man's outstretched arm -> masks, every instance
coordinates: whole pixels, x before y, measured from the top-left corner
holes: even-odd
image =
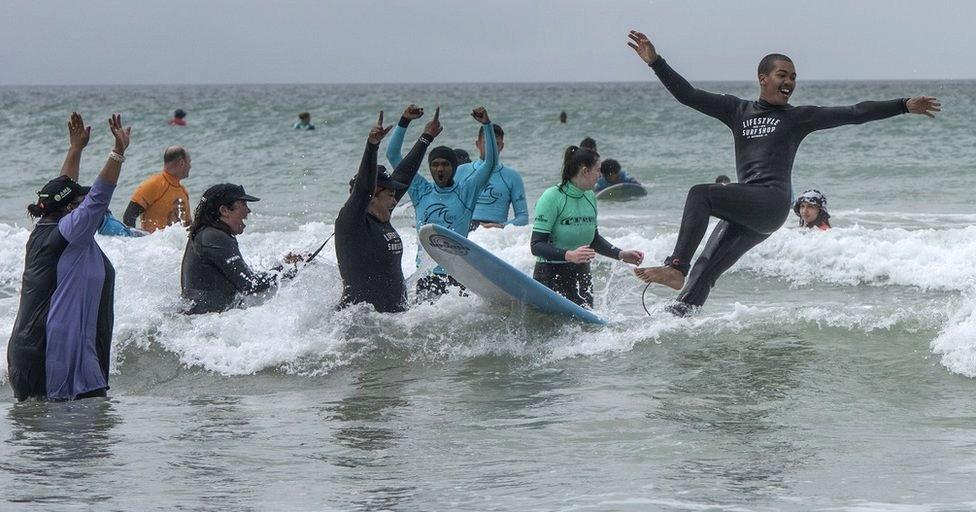
[[[857,124],[884,119],[906,113],[910,113],[927,116],[934,119],[936,112],[941,112],[941,104],[936,98],[928,96],[919,96],[885,101],[865,101],[852,106],[840,107],[804,107],[810,109],[810,117],[806,124],[809,131],[814,131],[828,129],[844,125]]]

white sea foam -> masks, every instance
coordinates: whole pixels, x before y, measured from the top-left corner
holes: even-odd
[[[433,305],[420,305],[403,314],[382,315],[361,306],[335,312],[341,286],[331,241],[320,257],[324,263],[305,268],[296,279],[283,285],[276,296],[245,310],[189,317],[179,314],[179,269],[186,238],[182,230],[165,230],[140,239],[98,238],[117,270],[114,372],[123,371],[126,352],[158,348],[176,355],[181,363],[226,375],[250,374],[266,370],[308,375],[326,373],[366,355],[386,352],[408,360],[429,361],[499,355],[545,361],[633,350],[639,343],[664,342],[673,337],[697,339],[723,333],[770,329],[793,325],[867,332],[905,328],[942,333],[931,344],[948,370],[976,378],[976,300],[969,295],[976,272],[969,263],[976,257],[976,228],[939,230],[869,229],[854,227],[821,232],[782,229],[748,255],[730,273],[746,279],[784,281],[790,286],[893,287],[891,296],[912,296],[911,287],[937,292],[924,300],[906,302],[881,294],[870,301],[821,300],[814,304],[740,304],[681,319],[658,313],[674,294],[651,290],[646,299],[654,317],[612,306],[623,296],[632,301],[643,289],[623,263],[601,260],[593,267],[598,277],[595,292],[598,313],[610,318],[611,325],[600,328],[549,318],[533,312],[489,305],[477,297],[446,297]],[[239,240],[246,259],[257,269],[269,267],[288,251],[315,249],[332,230],[331,224],[312,222],[291,231],[244,234]],[[9,333],[16,315],[24,246],[28,233],[25,228],[0,225],[0,286],[9,292],[0,301],[0,332]],[[531,230],[529,226],[472,232],[471,238],[527,274],[535,261],[528,250]],[[648,228],[610,227],[602,231],[619,246],[645,250],[648,264],[664,259],[674,242],[674,233],[657,233]],[[403,228],[405,271],[412,271],[417,242],[414,230]],[[938,292],[946,292],[946,301],[938,300]],[[5,359],[0,369],[5,378]]]

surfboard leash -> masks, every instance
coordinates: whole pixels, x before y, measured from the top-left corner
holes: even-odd
[[[318,248],[317,250],[313,252],[305,262],[306,264],[311,263],[318,254],[323,250],[326,245],[333,237],[335,233],[333,232]]]
[[[648,289],[651,284],[652,283],[647,283],[641,295],[641,301],[643,308],[645,312],[648,316],[652,316],[646,305],[645,300],[645,296]]]

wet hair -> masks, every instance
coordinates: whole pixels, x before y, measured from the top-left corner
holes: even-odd
[[[607,159],[602,162],[601,167],[601,174],[605,177],[618,173],[621,169],[619,162],[614,159]]]
[[[311,117],[309,112],[302,112],[298,114],[298,118],[301,120],[310,120],[310,116]]]
[[[164,152],[163,159],[164,164],[169,164],[180,160],[186,158],[187,154],[186,150],[182,146],[174,145],[166,148]]]
[[[39,218],[48,215],[53,214],[59,217],[63,215],[67,209],[68,205],[67,204],[61,205],[57,205],[57,208],[49,210],[46,204],[40,201],[37,203],[28,204],[27,209],[28,215],[33,218]]]
[[[793,62],[787,55],[776,53],[771,53],[762,58],[758,66],[758,75],[767,75],[774,69],[776,61],[786,61],[791,63]]]
[[[191,241],[199,231],[206,227],[216,226],[221,222],[220,207],[225,206],[232,209],[234,203],[240,198],[222,194],[218,194],[212,193],[217,189],[224,187],[226,184],[218,184],[207,189],[201,197],[200,201],[194,211],[192,223],[188,229],[188,235]]]
[[[731,183],[731,179],[726,175],[723,174],[716,177],[715,182],[715,183],[722,184],[727,184]]]
[[[593,167],[599,159],[599,154],[592,150],[575,146],[570,146],[564,151],[564,156],[561,183],[565,184],[578,174],[581,167]]]
[[[186,117],[186,115],[187,115],[185,111],[181,109],[176,109],[174,112],[174,117],[178,119],[182,119]]]
[[[598,151],[597,150],[597,143],[593,138],[589,137],[585,137],[579,144],[580,148],[588,149],[594,152]]]
[[[500,125],[493,123],[492,125],[496,140],[503,140],[505,135],[504,131]],[[483,128],[479,128],[478,133],[478,140],[483,140],[484,136]]]

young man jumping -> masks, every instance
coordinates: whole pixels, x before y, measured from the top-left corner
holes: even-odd
[[[667,64],[644,33],[630,30],[628,44],[646,64],[650,66],[667,89],[679,102],[721,121],[733,132],[738,183],[694,185],[688,192],[675,249],[662,266],[635,269],[636,275],[645,282],[662,284],[682,292],[667,311],[680,316],[703,304],[719,276],[749,250],[763,241],[784,224],[792,205],[791,172],[795,155],[801,141],[813,131],[883,119],[906,113],[934,116],[942,107],[936,98],[927,96],[880,101],[869,101],[846,107],[791,106],[788,102],[796,86],[796,71],[791,58],[781,54],[769,54],[758,65],[759,100],[751,101],[696,89]],[[709,217],[722,219],[692,269],[690,262],[707,229]],[[691,272],[687,285],[684,279]]]

